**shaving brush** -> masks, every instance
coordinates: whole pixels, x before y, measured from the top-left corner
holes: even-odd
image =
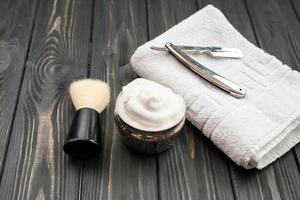
[[[84,79],[73,82],[70,86],[69,91],[74,107],[75,105],[76,112],[75,116],[73,120],[63,148],[66,153],[71,156],[83,159],[88,158],[94,157],[98,155],[100,151],[100,126],[99,122],[100,114],[105,108],[109,102],[110,96],[110,91],[109,87],[106,83],[99,80],[88,79]]]

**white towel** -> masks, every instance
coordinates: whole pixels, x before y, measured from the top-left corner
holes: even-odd
[[[207,136],[217,146],[235,162],[245,168],[263,168],[278,158],[299,142],[300,136],[300,114],[300,74],[282,63],[276,58],[253,45],[247,40],[231,25],[220,11],[210,4],[154,39],[139,47],[133,55],[130,62],[134,70],[139,76],[169,85],[178,91],[186,101],[187,107],[187,119]],[[163,46],[167,41],[179,45],[216,46],[233,47],[241,49],[245,56],[241,59],[215,58],[203,54],[191,55],[194,59],[221,75],[247,88],[247,96],[242,99],[237,99],[211,85],[186,68],[166,52],[155,51],[150,49],[150,45]]]

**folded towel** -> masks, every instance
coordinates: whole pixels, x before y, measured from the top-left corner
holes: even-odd
[[[175,89],[183,96],[187,105],[187,119],[207,136],[217,146],[235,162],[245,168],[256,168],[260,169],[268,165],[286,152],[300,140],[300,127],[296,127],[300,124],[300,74],[281,63],[278,59],[258,48],[245,39],[227,20],[221,12],[213,6],[209,5],[173,27],[161,35],[139,47],[133,55],[130,62],[134,70],[139,76],[166,84]],[[215,58],[202,54],[191,55],[194,59],[221,75],[247,88],[247,96],[242,99],[237,99],[218,89],[202,79],[186,68],[166,52],[155,51],[150,49],[150,45],[163,46],[167,41],[179,45],[216,46],[233,47],[241,49],[245,56],[241,59]]]

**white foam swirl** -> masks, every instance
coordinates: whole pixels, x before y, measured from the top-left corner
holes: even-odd
[[[141,130],[150,131],[159,131],[167,129],[173,127],[181,121],[185,114],[186,109],[184,100],[181,96],[177,94],[171,89],[165,86],[155,82],[141,78],[138,78],[131,82],[127,85],[122,88],[122,91],[117,100],[116,105],[116,110],[122,120],[131,126]]]

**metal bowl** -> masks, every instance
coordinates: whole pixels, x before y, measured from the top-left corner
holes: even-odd
[[[185,117],[176,125],[172,128],[160,131],[145,131],[134,128],[124,122],[120,117],[116,111],[115,112],[114,119],[117,126],[119,130],[120,135],[123,142],[127,147],[133,150],[143,153],[151,154],[158,153],[165,151],[171,148],[182,131],[185,121]]]

